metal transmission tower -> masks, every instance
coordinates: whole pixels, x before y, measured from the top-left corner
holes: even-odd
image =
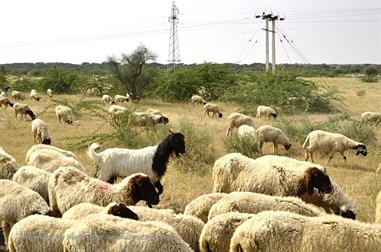
[[[256,15],[256,18],[261,18],[265,20],[265,26],[264,30],[266,35],[265,38],[265,45],[266,65],[266,73],[269,69],[269,32],[272,32],[272,72],[275,73],[276,60],[275,39],[275,32],[276,34],[275,25],[275,21],[278,20],[282,21],[286,18],[282,17],[282,18],[277,15],[273,15],[272,13],[266,14],[264,11],[262,15]],[[269,21],[272,21],[272,30],[269,29]]]
[[[171,14],[168,20],[170,24],[170,36],[169,43],[168,58],[168,62],[172,65],[174,71],[176,67],[176,63],[179,63],[180,61],[179,45],[178,36],[177,25],[179,21],[178,17],[179,11],[177,7],[173,1],[171,9]]]

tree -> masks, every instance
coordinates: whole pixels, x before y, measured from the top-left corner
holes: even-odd
[[[369,66],[364,69],[364,74],[368,77],[373,77],[377,75],[377,69],[373,66]]]
[[[108,61],[111,69],[112,74],[118,79],[125,88],[130,95],[133,100],[138,100],[140,99],[145,88],[151,81],[150,75],[145,74],[144,67],[149,61],[153,61],[156,59],[156,55],[145,47],[144,45],[141,45],[130,54],[129,55],[123,54],[122,55],[119,61],[114,57],[110,57]]]

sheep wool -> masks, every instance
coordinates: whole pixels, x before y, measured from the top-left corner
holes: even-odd
[[[106,94],[102,96],[103,103],[104,102],[107,106],[107,104],[111,104],[113,100],[113,99],[110,95],[106,95]]]
[[[19,166],[15,159],[10,155],[6,152],[5,152],[3,148],[0,147],[0,179],[12,179],[13,176],[19,168]]]
[[[42,149],[46,150],[46,149],[55,151],[68,157],[71,157],[79,161],[75,154],[72,152],[50,145],[40,144],[35,144],[37,145],[33,145],[28,151],[26,155],[26,161],[28,164],[31,155],[33,152],[38,151]]]
[[[267,142],[273,142],[274,150],[274,155],[278,155],[278,144],[280,144],[284,146],[285,150],[289,150],[291,148],[291,144],[289,138],[278,128],[273,127],[268,125],[265,125],[260,127],[256,130],[256,134],[258,143],[258,150],[261,155],[263,155],[262,148],[264,143]]]
[[[53,91],[51,89],[47,89],[47,94],[51,99],[53,95]]]
[[[73,124],[74,118],[74,114],[71,108],[70,108],[66,106],[60,105],[55,108],[56,115],[59,121],[60,124],[62,120],[66,123],[69,124]]]
[[[205,102],[205,101],[201,96],[197,95],[193,95],[191,98],[192,105],[193,104],[203,105]]]
[[[184,214],[189,215],[191,215],[200,219],[205,223],[209,220],[208,219],[209,212],[212,206],[228,194],[224,193],[208,193],[210,194],[205,194],[198,197],[186,205],[184,212]]]
[[[204,105],[204,116],[206,115],[210,116],[209,112],[210,113],[212,113],[212,116],[218,117],[217,116],[220,118],[222,118],[223,114],[220,111],[220,109],[218,105],[217,104],[207,103],[205,104]]]
[[[277,118],[277,114],[274,109],[270,108],[272,107],[264,106],[259,106],[258,105],[257,110],[256,118],[268,119],[269,121],[272,118],[276,119]]]
[[[373,112],[365,112],[361,114],[362,123],[363,122],[372,122],[381,123],[381,113]]]
[[[22,166],[24,167],[20,167],[13,177],[13,181],[19,184],[29,188],[34,191],[40,194],[44,200],[48,203],[49,203],[48,191],[48,182],[50,177],[50,173],[48,172],[33,166]]]
[[[38,118],[37,118],[32,121],[32,129],[31,131],[33,135],[35,143],[51,145],[51,140],[49,136],[47,124],[45,122]]]
[[[176,252],[180,251],[185,252],[192,251],[188,244],[185,243],[172,227],[162,222],[143,222],[117,217],[112,215],[98,214],[91,214],[79,224],[72,227],[65,232],[65,236],[63,241],[64,251],[69,252],[85,251],[100,252],[108,251],[119,252],[131,251],[158,252]]]
[[[231,238],[236,228],[247,220],[254,216],[254,214],[240,213],[236,212],[232,212],[217,216],[206,223],[201,233],[199,244],[201,252],[211,252],[209,251],[228,252],[229,250],[229,246]]]
[[[381,223],[381,192],[379,192],[376,199],[376,207],[375,222],[377,223]]]
[[[13,108],[15,112],[15,118],[17,119],[18,114],[20,114],[21,119],[23,116],[25,120],[26,118],[26,114],[27,116],[28,114],[33,121],[36,117],[32,110],[28,107],[28,105],[21,103],[14,103],[13,106]]]
[[[326,215],[318,217],[308,217],[300,215],[294,213],[284,212],[265,211],[258,214],[246,221],[237,228],[234,233],[231,240],[230,247],[230,252],[247,251],[286,251],[290,252],[305,251],[328,251],[332,252],[351,251],[360,251],[375,252],[380,251],[381,243],[381,225],[371,224],[367,224],[347,219],[332,215]]]
[[[226,134],[227,136],[232,134],[232,130],[235,128],[239,128],[242,125],[246,125],[251,126],[253,125],[253,121],[251,117],[235,112],[234,112],[230,114],[227,119],[229,124],[229,126],[228,130]]]
[[[281,197],[255,193],[247,192],[233,192],[224,197],[212,206],[210,210],[208,218],[209,220],[213,218],[218,215],[224,214],[230,212],[237,212],[255,214],[263,211],[267,211],[271,210],[276,211],[285,211],[292,212],[303,215],[312,217],[315,216],[320,216],[326,214],[321,211],[315,206],[306,203],[299,198],[293,197]]]
[[[180,214],[175,214],[172,210],[166,209],[156,209],[139,206],[131,206],[130,209],[138,215],[140,221],[160,221],[165,223],[171,226],[193,250],[198,251],[199,249],[198,243],[200,236],[202,230],[205,224],[200,220],[192,216]]]
[[[0,105],[1,109],[7,109],[9,107],[13,107],[14,104],[8,99],[10,98],[4,97],[0,97]]]

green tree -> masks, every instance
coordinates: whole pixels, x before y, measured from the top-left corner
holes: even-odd
[[[73,92],[75,88],[79,85],[81,79],[77,73],[72,71],[68,71],[63,68],[59,67],[52,67],[46,71],[46,75],[40,82],[40,90],[45,90],[49,88],[53,90],[56,93],[69,93]]]
[[[144,45],[141,45],[130,54],[122,54],[121,58],[122,59],[118,60],[114,57],[110,57],[108,60],[112,74],[118,79],[125,88],[130,95],[133,100],[139,100],[143,93],[145,88],[149,85],[153,78],[152,76],[145,71],[144,67],[149,61],[153,61],[156,59],[156,55],[151,51],[147,49]]]
[[[369,66],[364,69],[364,74],[368,77],[373,77],[377,75],[377,70],[376,68],[372,66]]]

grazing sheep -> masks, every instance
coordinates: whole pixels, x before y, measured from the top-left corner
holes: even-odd
[[[90,177],[81,171],[73,167],[61,167],[52,173],[48,185],[49,201],[53,211],[58,212],[58,211],[62,214],[75,205],[83,202],[87,202],[99,205],[104,206],[112,202],[122,203],[126,205],[134,205],[141,200],[143,200],[150,204],[154,204],[155,205],[159,203],[159,196],[150,180],[148,176],[142,173],[136,173],[125,178],[119,183],[113,185],[94,178]]]
[[[72,109],[66,106],[65,106],[60,105],[55,108],[56,115],[59,121],[60,124],[62,119],[66,124],[73,124],[74,119],[74,115]]]
[[[237,134],[239,138],[243,139],[244,138],[249,138],[255,141],[255,143],[257,138],[256,133],[256,131],[254,127],[247,125],[243,125],[239,126]]]
[[[35,145],[33,145],[28,151],[26,155],[26,161],[28,164],[31,155],[33,152],[38,151],[42,149],[47,150],[52,150],[64,155],[68,157],[71,157],[79,161],[75,154],[69,151],[61,149],[57,147],[51,145],[37,144]]]
[[[318,217],[308,217],[288,212],[282,212],[266,211],[258,214],[246,221],[237,228],[234,233],[231,240],[230,247],[230,252],[247,251],[286,251],[290,252],[305,251],[328,251],[332,252],[351,251],[359,251],[376,252],[380,251],[381,243],[381,225],[369,224],[351,220],[332,215],[326,215]]]
[[[148,175],[160,194],[163,192],[163,187],[160,181],[167,169],[167,163],[172,153],[173,153],[178,157],[185,152],[185,148],[184,135],[181,133],[170,133],[160,144],[139,149],[133,149],[111,148],[107,149],[100,153],[96,153],[95,150],[100,146],[94,142],[89,148],[88,155],[96,164],[96,177],[103,181],[113,182],[116,177],[125,177],[135,173],[141,172]]]
[[[191,98],[192,105],[193,104],[203,105],[205,102],[205,101],[201,96],[197,95],[193,95]]]
[[[115,95],[114,99],[115,103],[122,103],[123,105],[123,102],[127,102],[128,103],[130,99],[130,98],[129,94],[128,96],[119,95]]]
[[[156,114],[150,114],[142,112],[133,112],[130,119],[129,124],[129,126],[134,127],[151,127],[158,124],[165,124],[169,122],[168,118],[167,117]]]
[[[255,215],[253,214],[241,213],[235,212],[231,212],[217,216],[206,223],[201,233],[199,244],[201,252],[208,252],[212,251],[219,252],[229,252],[229,247],[230,241],[237,227]]]
[[[113,105],[110,106],[108,111],[110,115],[111,120],[115,123],[117,124],[121,123],[119,122],[120,118],[120,115],[128,111],[125,107],[113,104]]]
[[[30,94],[30,98],[33,100],[39,101],[41,98],[39,96],[37,91],[33,89],[32,89]]]
[[[23,166],[22,168],[21,166],[13,176],[13,181],[19,184],[29,188],[34,191],[40,194],[44,200],[48,203],[49,203],[48,189],[48,182],[50,177],[50,173],[48,172],[33,166]]]
[[[8,99],[10,98],[4,97],[0,97],[0,105],[1,109],[7,109],[9,107],[13,107],[14,104]]]
[[[13,225],[22,219],[30,215],[38,213],[41,214],[52,214],[51,209],[42,197],[36,192],[32,190],[13,181],[6,179],[0,179],[0,221],[4,235],[5,241],[9,240],[8,239],[9,233]]]
[[[113,102],[113,98],[109,95],[106,95],[106,94],[102,96],[102,98],[103,102],[107,105],[112,103]]]
[[[184,212],[184,214],[189,215],[191,215],[200,219],[205,223],[208,221],[208,216],[210,209],[214,204],[227,195],[226,193],[208,193],[210,194],[205,194],[198,197],[186,205]]]
[[[35,144],[36,143],[50,145],[51,143],[51,139],[49,136],[47,124],[45,122],[38,118],[37,118],[32,121],[32,129],[31,131],[33,135]]]
[[[222,118],[223,114],[220,111],[220,109],[218,105],[217,104],[207,103],[203,105],[204,109],[205,113],[204,111],[204,117],[207,113],[208,116],[210,116],[210,111],[212,114],[212,116],[216,116],[217,117]]]
[[[381,123],[381,113],[371,112],[365,112],[361,114],[362,123],[363,122],[372,122]]]
[[[280,144],[284,146],[285,150],[289,150],[291,148],[291,144],[289,138],[278,128],[273,127],[268,125],[265,125],[260,127],[256,130],[256,134],[258,143],[258,151],[262,156],[263,154],[262,150],[264,142],[273,142],[274,150],[274,155],[278,155],[278,144]]]
[[[15,112],[15,117],[17,120],[17,115],[20,114],[21,114],[21,119],[24,115],[24,119],[26,120],[26,114],[27,116],[28,114],[33,121],[36,117],[32,110],[28,107],[28,105],[20,103],[14,103],[13,106],[13,108]]]
[[[47,89],[47,94],[51,99],[53,96],[53,91],[51,89]]]
[[[227,136],[232,134],[232,130],[235,128],[239,128],[242,125],[246,125],[251,126],[253,125],[253,121],[251,117],[235,112],[234,112],[230,114],[227,119],[229,123],[229,128],[226,134]]]
[[[345,161],[346,161],[345,151],[351,149],[356,150],[356,155],[362,154],[363,156],[367,156],[367,150],[366,146],[362,143],[357,142],[341,134],[336,133],[332,133],[325,131],[320,130],[316,130],[309,133],[302,147],[305,149],[305,158],[306,162],[310,157],[312,162],[314,162],[313,156],[313,152],[317,150],[330,154],[328,162],[329,163],[333,157],[334,152],[339,152]]]
[[[152,114],[164,116],[164,115],[160,110],[156,109],[147,109],[145,112],[145,113],[150,114]]]
[[[94,214],[89,216],[78,224],[73,226],[65,232],[64,242],[63,240],[64,251],[69,252],[85,251],[100,252],[108,251],[119,252],[131,251],[132,252],[138,251],[151,252],[188,252],[192,251],[186,243],[181,238],[172,227],[162,222],[153,221],[151,222],[143,222],[122,218],[116,216],[105,214]]]
[[[275,120],[277,118],[277,114],[274,109],[270,108],[272,107],[264,106],[259,106],[258,105],[257,110],[256,118],[259,119],[259,118],[266,119],[270,120],[272,116]]]
[[[29,166],[34,166],[49,172],[52,172],[56,170],[61,167],[67,167],[69,166],[74,167],[82,171],[86,171],[84,167],[79,161],[76,157],[68,156],[60,152],[53,149],[41,149],[31,152],[29,156],[27,156],[27,162]]]
[[[163,124],[167,124],[169,121],[168,117],[165,116],[160,110],[154,109],[147,109],[145,113],[150,115],[153,120],[155,124],[159,124],[159,123]]]
[[[376,207],[375,222],[377,223],[381,223],[381,192],[379,192],[376,199]]]
[[[213,218],[218,215],[224,214],[230,212],[237,212],[255,214],[264,211],[272,210],[275,211],[285,211],[292,212],[307,216],[320,216],[326,213],[320,211],[317,207],[310,204],[306,204],[304,201],[299,198],[293,197],[281,197],[249,192],[232,192],[220,200],[211,207],[208,218],[209,220]]]
[[[13,175],[16,173],[19,168],[19,165],[13,157],[4,151],[4,149],[0,147],[0,179],[12,179]]]
[[[122,218],[127,218],[136,220],[140,220],[139,219],[138,215],[125,205],[121,203],[111,202],[105,207],[85,202],[86,203],[81,203],[74,206],[68,210],[62,215],[62,219],[80,220],[87,217],[88,215],[101,213],[108,214],[121,217]]]
[[[25,96],[21,93],[18,91],[13,91],[11,92],[11,96],[14,100],[18,101],[25,100]]]

